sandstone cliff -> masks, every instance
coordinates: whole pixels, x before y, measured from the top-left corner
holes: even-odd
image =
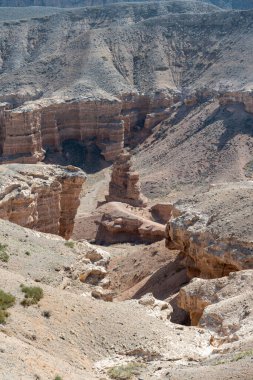
[[[79,203],[79,196],[86,177],[82,171],[74,167],[64,167],[47,165],[25,165],[12,164],[0,166],[0,218],[10,221],[19,225],[40,231],[55,234],[59,234],[68,240],[72,232],[74,224],[74,220]]]
[[[59,99],[45,99],[32,102],[28,102],[21,106],[13,109],[11,103],[0,103],[0,158],[1,162],[35,163],[43,160],[48,152],[57,152],[61,154],[64,143],[71,141],[79,144],[83,149],[83,158],[85,162],[85,154],[91,145],[96,147],[106,161],[114,161],[120,153],[125,143],[130,143],[134,146],[148,135],[153,126],[166,117],[168,108],[177,99],[160,97],[147,97],[129,94],[121,99],[108,96],[107,98],[81,98],[69,100]]]

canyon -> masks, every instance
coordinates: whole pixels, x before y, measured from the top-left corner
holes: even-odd
[[[253,76],[251,67],[253,38],[253,6],[251,0],[181,0],[124,2],[111,0],[0,0],[0,291],[7,297],[14,297],[6,312],[0,301],[0,379],[124,380],[235,379],[252,380],[253,370],[252,309],[253,227]],[[24,295],[25,289],[40,289],[41,298],[37,302]]]

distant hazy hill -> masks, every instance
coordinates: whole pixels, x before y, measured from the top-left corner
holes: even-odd
[[[32,6],[67,7],[93,6],[91,5],[103,5],[111,3],[122,2],[129,2],[129,1],[119,0],[0,0],[0,6],[5,7],[11,7]],[[236,9],[248,9],[253,8],[253,0],[198,0],[204,2],[211,3],[223,8]],[[145,0],[129,0],[130,2],[143,1],[147,1]]]
[[[218,6],[223,8],[238,9],[249,9],[253,8],[253,0],[202,0],[202,1],[211,3]]]

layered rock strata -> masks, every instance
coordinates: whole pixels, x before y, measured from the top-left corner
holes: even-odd
[[[212,187],[208,192],[201,194],[196,194],[192,199],[179,202],[174,205],[174,210],[166,228],[166,244],[169,249],[179,249],[185,256],[185,262],[188,269],[188,275],[191,277],[197,276],[205,278],[215,278],[225,276],[231,272],[246,269],[253,269],[253,254],[252,215],[251,211],[252,207],[253,181],[217,185]]]
[[[113,161],[117,158],[126,142],[132,142],[135,146],[137,135],[139,140],[147,136],[155,125],[166,117],[170,105],[177,100],[173,98],[167,98],[162,96],[152,97],[130,94],[119,99],[113,97],[101,98],[84,98],[68,100],[58,99],[44,99],[32,102],[28,102],[13,109],[12,103],[0,103],[0,158],[1,162],[35,163],[44,160],[46,151],[55,152],[61,152],[63,143],[70,140],[80,142],[84,148],[93,143],[99,150],[106,161]]]
[[[147,200],[141,193],[140,185],[139,180],[139,176],[138,172],[134,171],[132,167],[131,154],[127,152],[122,152],[119,157],[114,164],[112,169],[111,180],[109,186],[109,194],[106,198],[107,202],[115,201],[120,202],[127,203],[133,206],[138,207],[142,207],[147,205]]]
[[[107,161],[115,159],[120,152],[123,146],[123,137],[124,135],[123,124],[120,118],[121,104],[118,100],[110,100],[100,99],[98,100],[74,101],[65,103],[60,101],[42,101],[39,103],[34,103],[12,110],[4,108],[0,109],[0,123],[1,141],[2,161],[6,162],[11,161],[26,163],[34,163],[44,159],[46,150],[58,152],[61,151],[63,141],[72,140],[81,142],[84,146],[92,142],[97,146],[101,153]]]
[[[19,225],[40,231],[60,235],[67,239],[71,236],[74,224],[74,220],[79,203],[79,196],[86,177],[84,173],[79,169],[71,166],[64,167],[49,165],[34,165],[28,164],[26,165],[12,164],[0,166],[0,218],[10,221]]]
[[[241,103],[244,105],[245,109],[246,112],[253,113],[253,92],[251,91],[236,91],[232,92],[227,92],[219,96],[219,101],[221,105],[224,105],[236,103]]]

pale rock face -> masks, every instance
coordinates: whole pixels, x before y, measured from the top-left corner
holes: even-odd
[[[192,325],[197,325],[211,331],[214,335],[214,344],[224,343],[242,339],[246,340],[250,332],[253,321],[253,298],[252,294],[253,286],[253,270],[245,270],[240,272],[230,273],[228,277],[224,277],[217,279],[207,280],[195,278],[186,286],[180,290],[178,301],[179,306],[185,310],[190,314]]]
[[[151,311],[153,315],[159,318],[159,319],[166,320],[170,319],[171,313],[172,315],[173,310],[172,306],[168,303],[164,301],[159,300],[154,297],[152,293],[146,293],[138,302],[139,304],[145,306]]]
[[[92,246],[92,245],[87,242],[88,241],[82,240],[84,241],[80,241],[75,245],[76,249],[80,255],[81,257],[84,254],[85,259],[88,259],[91,263],[102,266],[107,267],[110,261],[110,254],[106,251],[100,248]]]
[[[107,272],[105,268],[101,266],[99,266],[92,264],[87,264],[87,265],[83,267],[83,274],[82,272],[79,276],[80,281],[84,283],[87,282],[88,282],[93,285],[96,285],[106,276]]]
[[[93,285],[98,285],[105,289],[108,285],[109,280],[110,279],[106,278],[107,272],[107,267],[110,261],[110,254],[100,248],[95,247],[90,244],[86,241],[79,241],[75,244],[74,249],[78,256],[76,263],[70,267],[65,269],[68,273],[68,277],[74,279],[74,280],[79,278],[80,281],[84,283],[89,283]],[[101,293],[101,297],[97,295],[97,298],[103,298]],[[104,294],[107,294],[106,290]]]
[[[49,165],[28,165],[10,164],[0,166],[0,193],[1,197],[0,204],[0,218],[10,221],[19,225],[40,231],[54,234],[58,234],[68,239],[72,232],[74,224],[74,220],[79,204],[79,196],[84,182],[86,178],[85,174],[79,169],[74,167],[64,167]]]
[[[115,293],[109,290],[106,290],[99,286],[96,287],[96,288],[92,290],[91,295],[94,298],[102,300],[108,302],[112,302],[113,300],[114,294]]]
[[[109,194],[106,198],[107,202],[115,201],[120,202],[127,203],[133,206],[138,207],[136,206],[142,207],[146,206],[147,201],[141,193],[139,179],[139,174],[132,169],[131,154],[127,152],[122,152],[119,157],[116,161],[113,166],[110,184],[109,185]]]

